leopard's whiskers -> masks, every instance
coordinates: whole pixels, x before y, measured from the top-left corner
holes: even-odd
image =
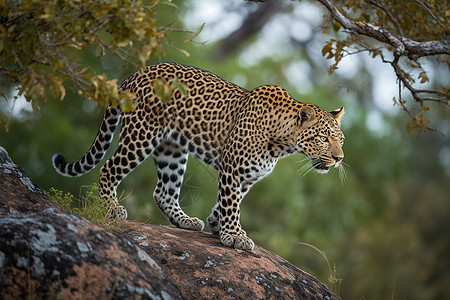
[[[343,162],[342,162],[338,165],[339,177],[342,185],[344,185],[348,178],[348,173],[346,169],[346,167],[350,167],[349,165]]]
[[[310,159],[306,157],[306,158],[303,159],[297,162],[298,165],[300,165],[300,167],[297,172],[297,177],[302,178],[312,171],[314,168],[312,164],[310,163]]]

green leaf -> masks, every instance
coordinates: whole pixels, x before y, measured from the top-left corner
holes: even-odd
[[[183,97],[187,97],[188,95],[188,88],[187,84],[184,83],[179,81],[178,78],[175,77],[171,82],[171,86],[176,90],[178,90]]]
[[[200,34],[204,27],[206,23],[203,23],[193,35],[186,40],[185,41],[184,43],[187,44],[191,44],[192,40],[198,36]]]
[[[169,103],[172,97],[172,95],[174,88],[163,78],[156,78],[151,82],[152,88],[153,86],[155,96],[159,98],[163,103]]]

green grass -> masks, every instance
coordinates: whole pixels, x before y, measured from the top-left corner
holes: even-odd
[[[96,183],[88,186],[82,186],[80,193],[79,198],[75,198],[73,194],[56,189],[52,187],[49,192],[52,199],[60,205],[62,209],[68,212],[76,214],[92,222],[97,225],[104,227],[106,229],[118,232],[122,232],[123,231],[120,220],[107,218],[108,208],[103,201],[98,195],[98,187]]]
[[[339,296],[342,282],[342,278],[337,277],[337,270],[336,265],[334,262],[332,268],[331,265],[329,261],[325,252],[325,251],[321,250],[315,246],[307,243],[299,242],[300,245],[306,246],[311,248],[319,253],[324,259],[328,266],[330,272],[330,276],[328,280],[329,284],[329,289],[338,296]]]

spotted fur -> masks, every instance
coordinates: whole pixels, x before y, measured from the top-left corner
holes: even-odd
[[[69,164],[61,153],[53,155],[54,168],[61,174],[68,176],[79,176],[89,171],[101,161],[109,147],[120,117],[122,117],[119,145],[115,153],[101,168],[99,193],[110,208],[109,218],[127,219],[127,210],[116,201],[116,190],[119,184],[128,174],[148,157],[152,155],[156,164],[158,181],[153,195],[158,206],[171,222],[178,227],[194,230],[202,230],[205,224],[197,218],[188,217],[178,203],[189,152],[215,168],[219,174],[219,189],[217,202],[207,220],[210,231],[218,235],[223,245],[252,251],[254,244],[241,227],[239,205],[253,184],[270,173],[280,158],[296,152],[302,153],[311,159],[312,166],[320,172],[327,172],[330,167],[339,165],[343,157],[342,145],[344,137],[339,126],[344,108],[329,113],[312,104],[301,103],[295,100],[282,87],[265,85],[248,91],[207,71],[174,63],[161,63],[136,72],[124,80],[120,86],[120,91],[129,90],[136,97],[137,109],[126,113],[113,106],[107,108],[98,133],[89,151],[78,161]],[[155,95],[151,81],[161,78],[169,82],[175,78],[187,87],[187,95],[175,89],[170,101],[163,101]]]

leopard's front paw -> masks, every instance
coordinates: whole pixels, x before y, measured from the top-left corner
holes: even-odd
[[[201,220],[195,217],[185,217],[179,219],[177,226],[184,229],[199,231],[203,230],[204,226],[204,222]]]
[[[127,218],[127,211],[125,207],[121,205],[116,205],[118,206],[112,207],[110,208],[108,214],[107,213],[107,218],[114,219],[122,220],[126,220]]]
[[[251,239],[247,237],[246,232],[241,229],[239,232],[234,234],[229,232],[221,232],[220,235],[220,240],[223,245],[234,248],[239,249],[251,251],[253,251],[254,247],[254,243]]]

